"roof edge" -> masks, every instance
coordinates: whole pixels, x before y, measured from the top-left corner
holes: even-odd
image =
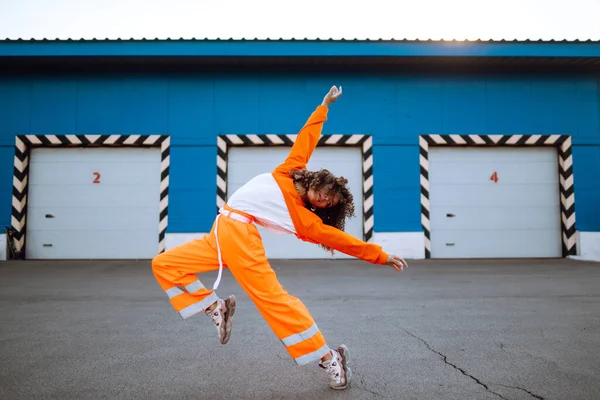
[[[349,56],[368,57],[527,57],[600,58],[600,41],[507,41],[486,41],[432,40],[344,39],[206,39],[66,39],[18,40],[0,41],[0,57],[26,57],[30,56],[57,57],[71,56],[76,57],[100,57],[104,56],[119,57],[264,57],[345,57]]]
[[[564,43],[568,44],[577,43],[592,43],[596,44],[600,43],[600,38],[596,39],[480,39],[441,39],[429,38],[425,39],[393,38],[297,38],[212,38],[206,37],[198,38],[194,37],[188,38],[147,38],[142,38],[0,38],[0,42],[111,42],[334,42],[369,42],[392,43],[499,43]]]

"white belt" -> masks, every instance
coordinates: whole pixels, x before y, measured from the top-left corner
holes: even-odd
[[[213,290],[217,289],[220,283],[222,274],[223,266],[220,247],[218,236],[218,224],[219,218],[221,214],[244,223],[250,223],[251,219],[247,217],[232,211],[220,208],[219,213],[216,218],[215,227],[215,237],[218,254],[219,268],[218,276],[213,286]]]
[[[223,208],[219,209],[219,213],[242,222],[246,223],[250,223],[251,219],[238,213],[227,210]]]

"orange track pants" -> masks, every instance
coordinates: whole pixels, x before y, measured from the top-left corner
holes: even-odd
[[[224,215],[219,215],[217,234],[220,246],[223,268],[228,268],[234,277],[253,302],[274,333],[282,342],[284,346],[297,365],[304,365],[318,360],[327,354],[330,350],[321,332],[304,304],[297,298],[290,295],[279,282],[267,259],[260,234],[256,226],[252,223],[243,222]],[[209,232],[200,239],[190,241],[158,255],[152,260],[152,267],[155,278],[168,297],[173,308],[185,319],[203,311],[218,299],[213,290],[205,287],[195,274],[219,269],[218,253],[215,232],[216,223]],[[251,218],[245,214],[235,211],[239,214]]]

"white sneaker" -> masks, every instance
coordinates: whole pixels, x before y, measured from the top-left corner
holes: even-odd
[[[216,307],[212,310],[209,308],[205,310],[206,315],[210,317],[212,321],[215,325],[218,333],[219,340],[221,344],[226,344],[231,336],[233,317],[235,312],[236,302],[235,296],[231,295],[226,300],[218,299]]]
[[[320,362],[319,365],[321,368],[326,369],[329,377],[329,385],[332,389],[341,390],[346,389],[350,384],[352,372],[349,367],[350,355],[346,346],[342,344],[336,350],[332,350],[332,359],[324,362]]]

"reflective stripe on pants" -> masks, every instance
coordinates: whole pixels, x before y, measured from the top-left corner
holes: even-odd
[[[179,313],[182,318],[186,319],[198,313],[202,312],[217,300],[217,296],[213,290],[208,290],[195,274],[218,269],[218,265],[207,250],[211,248],[208,235],[200,239],[191,241],[160,254],[152,260],[152,268],[155,278],[165,293],[174,309]]]

